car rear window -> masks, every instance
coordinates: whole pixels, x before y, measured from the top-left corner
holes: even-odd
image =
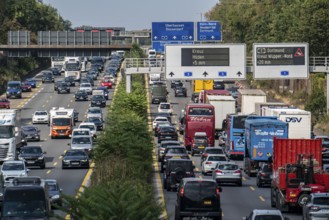
[[[162,109],[170,109],[170,105],[168,104],[161,104],[160,107]]]
[[[167,119],[163,118],[159,118],[155,121],[159,122],[162,121],[169,121]]]
[[[281,216],[275,215],[259,215],[255,217],[254,220],[282,220]]]
[[[202,200],[206,198],[208,198],[214,196],[216,192],[216,183],[207,181],[191,181],[187,183],[186,184],[184,188],[184,193],[186,197],[191,198],[200,198],[200,196]]]
[[[263,171],[266,172],[272,172],[272,166],[269,166],[267,165],[263,167]]]
[[[224,165],[220,165],[219,164],[218,169],[223,170],[236,170],[240,168],[236,165],[234,164],[222,164]]]
[[[317,197],[313,199],[313,203],[317,205],[329,205],[329,197]]]
[[[224,154],[223,150],[221,149],[208,149],[207,148],[206,153],[211,154]]]
[[[222,156],[209,156],[208,159],[208,161],[227,161],[226,157]]]
[[[170,148],[172,149],[168,149],[167,153],[174,154],[185,154],[186,152],[187,151],[183,148]]]
[[[175,129],[171,127],[162,127],[161,130],[161,132],[175,132]]]

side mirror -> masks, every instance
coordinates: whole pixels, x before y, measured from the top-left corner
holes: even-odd
[[[61,154],[62,157],[64,157],[64,154]]]
[[[69,137],[71,138],[72,136],[70,133]]]
[[[27,174],[30,170],[31,169],[26,169]]]
[[[67,143],[67,146],[71,146],[71,143]]]
[[[194,169],[197,167],[194,165],[191,167]]]
[[[61,192],[64,190],[61,188],[58,190]]]
[[[43,154],[47,154],[46,150],[45,152],[44,150]]]

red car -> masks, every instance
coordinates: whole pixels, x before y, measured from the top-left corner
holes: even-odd
[[[101,82],[101,86],[108,87],[106,88],[112,89],[112,82],[108,79],[103,79]]]
[[[8,99],[4,98],[0,98],[0,109],[3,108],[10,109],[10,101]]]
[[[22,82],[21,87],[23,92],[31,92],[32,91],[32,87],[31,84],[30,84],[26,82]]]

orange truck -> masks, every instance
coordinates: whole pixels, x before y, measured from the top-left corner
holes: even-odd
[[[62,107],[57,108],[55,106],[54,108],[50,110],[50,134],[52,139],[54,138],[61,137],[65,137],[69,138],[71,134],[75,124],[74,109],[66,109]]]
[[[272,158],[273,172],[271,188],[271,206],[276,208],[283,212],[288,212],[291,207],[303,206],[305,202],[309,199],[311,193],[329,192],[329,174],[322,171],[322,141],[315,139],[287,139],[273,138],[273,154]]]

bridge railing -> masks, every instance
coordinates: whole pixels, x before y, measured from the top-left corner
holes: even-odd
[[[164,59],[158,58],[151,59],[147,58],[126,58],[124,63],[124,67],[127,68],[136,68],[153,67],[165,67],[165,63]]]

